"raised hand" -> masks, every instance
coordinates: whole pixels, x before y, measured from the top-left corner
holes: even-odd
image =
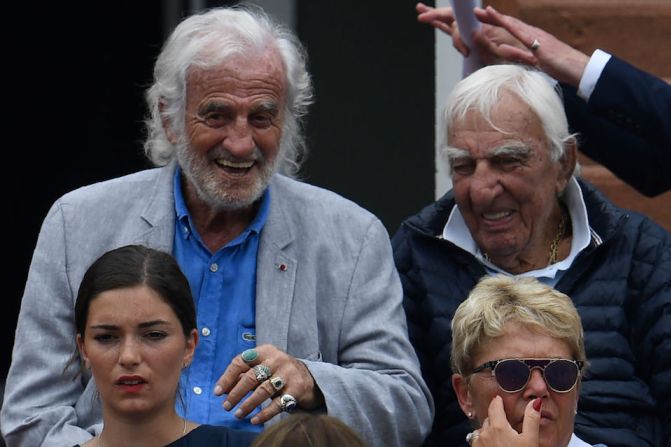
[[[525,23],[518,19],[500,13],[489,5],[486,9],[476,8],[475,13],[478,20],[485,24],[504,29],[516,39],[517,43],[505,42],[498,42],[496,52],[499,58],[507,61],[524,63],[537,66],[553,78],[557,80],[577,87],[587,64],[589,60],[588,56],[566,44],[544,30]]]

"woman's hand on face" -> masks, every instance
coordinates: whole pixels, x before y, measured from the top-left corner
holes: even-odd
[[[474,437],[471,443],[471,447],[537,447],[539,444],[540,412],[541,400],[537,399],[531,401],[526,405],[523,423],[522,433],[518,433],[510,424],[507,419],[503,405],[503,401],[500,396],[495,396],[488,408],[488,417],[484,420],[481,428],[477,430],[477,436]]]
[[[280,397],[286,394],[294,397],[299,407],[308,410],[316,408],[324,404],[324,399],[311,374],[304,363],[284,352],[272,345],[266,344],[253,349],[259,355],[250,361],[245,361],[241,355],[236,356],[219,379],[215,387],[215,395],[229,394],[223,406],[227,410],[234,408],[244,397],[249,391],[254,392],[242,402],[235,413],[236,417],[243,418],[269,398],[273,401],[265,408],[252,418],[251,423],[256,424],[262,424],[283,411],[280,401]],[[279,378],[281,382],[272,383],[270,378],[259,381],[253,368],[258,365],[264,365],[270,369],[271,377],[275,379]]]

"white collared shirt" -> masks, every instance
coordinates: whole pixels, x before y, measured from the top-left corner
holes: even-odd
[[[564,271],[568,270],[579,253],[584,249],[589,246],[592,236],[598,237],[594,231],[590,228],[586,208],[580,187],[576,179],[572,176],[562,196],[562,201],[566,206],[571,217],[572,231],[571,249],[567,258],[543,268],[522,273],[514,276],[527,276],[534,277],[546,284],[553,286],[557,283]],[[488,261],[472,237],[457,205],[451,212],[442,234],[443,239],[447,240],[473,255],[486,269],[488,274],[494,274],[501,273],[512,276],[509,272],[505,271]]]
[[[611,55],[597,48],[593,53],[584,71],[579,84],[577,92],[577,95],[584,100],[588,101],[598,81],[605,66],[610,59]]]
[[[580,79],[576,93],[576,95],[588,103],[590,97],[596,86],[606,65],[612,56],[608,53],[597,48],[593,53],[588,62]],[[557,85],[558,81],[548,75],[544,72],[540,72],[553,86],[553,87]]]
[[[593,446],[585,442],[579,438],[573,433],[571,437],[570,441],[567,447],[591,447]]]

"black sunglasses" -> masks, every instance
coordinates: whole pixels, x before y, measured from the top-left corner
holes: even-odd
[[[530,379],[532,370],[536,368],[540,369],[543,377],[549,388],[558,393],[567,393],[574,388],[578,380],[584,362],[575,360],[561,359],[540,359],[530,358],[528,359],[505,359],[490,361],[474,369],[472,373],[477,373],[490,368],[501,390],[510,393],[520,392],[526,386]]]

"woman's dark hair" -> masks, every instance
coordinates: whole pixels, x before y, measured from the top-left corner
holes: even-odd
[[[252,447],[289,447],[300,446],[323,447],[366,447],[365,443],[355,431],[339,419],[322,414],[306,413],[297,413],[286,418],[279,423],[263,431],[253,442]]]
[[[139,245],[128,245],[107,252],[98,258],[87,270],[80,285],[75,306],[75,325],[78,334],[84,335],[90,304],[100,294],[107,291],[144,285],[156,292],[171,308],[180,322],[184,333],[187,338],[196,325],[195,310],[190,287],[188,281],[182,272],[173,256],[167,253]]]

